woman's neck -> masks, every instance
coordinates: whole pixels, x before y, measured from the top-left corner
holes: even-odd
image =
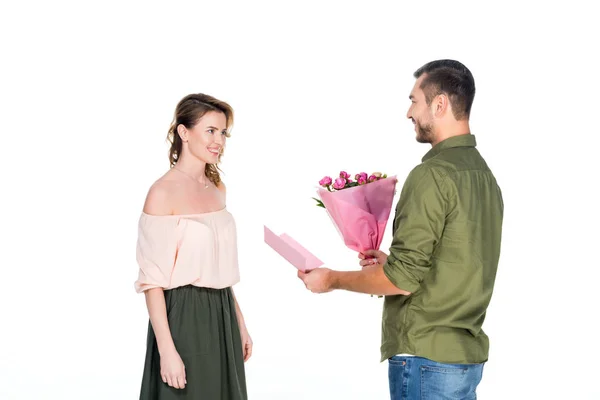
[[[186,157],[181,157],[173,167],[199,180],[204,180],[206,175],[205,173],[206,163],[197,159]]]

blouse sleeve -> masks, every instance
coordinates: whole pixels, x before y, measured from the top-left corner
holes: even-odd
[[[138,228],[138,237],[136,249],[136,257],[139,268],[139,274],[137,279],[134,284],[136,292],[140,293],[152,288],[160,287],[165,288],[169,287],[171,277],[177,257],[178,244],[177,231],[178,219],[167,216],[154,216],[146,214],[142,214],[139,221]]]

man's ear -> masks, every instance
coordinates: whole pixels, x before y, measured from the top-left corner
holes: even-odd
[[[451,107],[448,96],[444,92],[435,97],[432,103],[432,112],[435,117],[440,118],[444,116],[447,111],[451,110]]]

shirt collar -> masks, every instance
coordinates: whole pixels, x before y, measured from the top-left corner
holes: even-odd
[[[446,139],[442,141],[435,145],[432,149],[428,151],[422,159],[423,162],[437,155],[443,151],[451,148],[460,147],[476,147],[476,140],[474,135],[470,134],[460,134],[462,135],[453,136]]]

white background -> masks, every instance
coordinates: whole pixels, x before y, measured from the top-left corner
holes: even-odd
[[[481,399],[600,399],[597,377],[598,341],[598,199],[598,119],[597,16],[585,2],[416,2],[301,1],[259,2],[135,2],[3,2],[0,8],[0,61],[1,181],[0,399],[137,399],[145,351],[147,316],[143,296],[134,293],[136,224],[148,187],[168,168],[165,137],[177,101],[189,93],[204,92],[231,103],[237,115],[223,165],[228,192],[228,207],[238,221],[242,281],[235,289],[255,343],[254,356],[246,365],[250,399],[387,399],[387,363],[378,363],[382,299],[345,292],[315,295],[305,290],[294,269],[263,243],[263,223],[293,236],[335,269],[358,269],[357,256],[344,245],[323,210],[313,206],[314,185],[326,173],[380,171],[398,175],[401,184],[429,147],[415,141],[412,123],[405,118],[413,71],[432,59],[453,58],[465,63],[475,75],[477,91],[470,121],[480,149],[504,190],[505,218],[502,253],[495,291],[484,326],[491,339],[490,357],[478,392]],[[387,251],[391,238],[391,219],[382,248]]]

